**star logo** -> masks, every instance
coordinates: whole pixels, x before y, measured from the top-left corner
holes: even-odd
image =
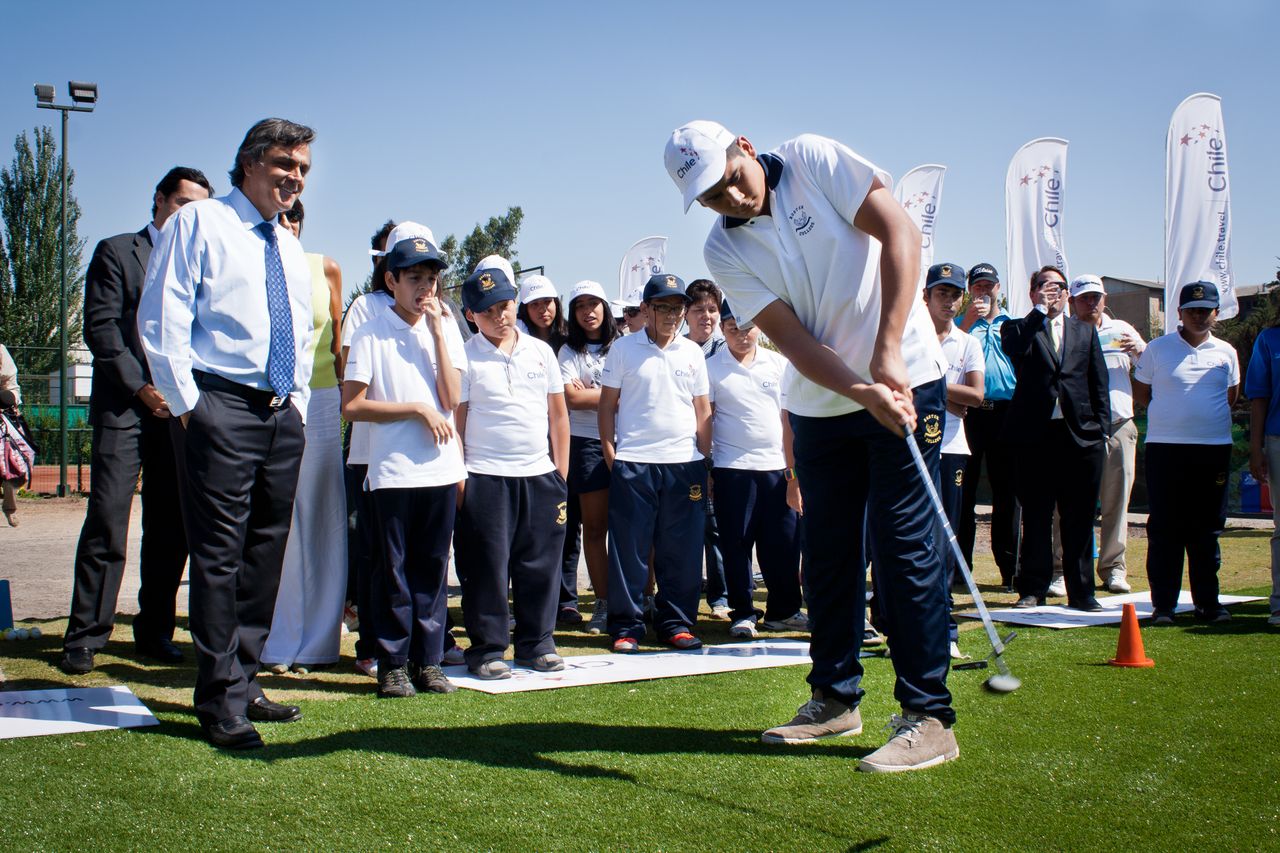
[[[1024,175],[1020,180],[1020,184],[1024,186],[1028,185],[1030,181],[1030,177],[1028,175]]]
[[[1183,135],[1180,139],[1180,143],[1184,146],[1188,145],[1191,141],[1191,137],[1188,133],[1187,135]]]

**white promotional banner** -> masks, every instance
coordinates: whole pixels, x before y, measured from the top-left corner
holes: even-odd
[[[651,276],[664,270],[667,244],[667,238],[663,236],[651,236],[637,242],[625,253],[620,266],[618,299],[626,304],[639,304],[643,286]]]
[[[1180,290],[1185,284],[1208,280],[1218,287],[1220,298],[1219,318],[1233,318],[1238,311],[1231,269],[1230,188],[1225,130],[1222,118],[1220,98],[1215,94],[1199,93],[1186,98],[1174,111],[1167,137],[1165,242],[1166,332],[1176,327],[1176,309]]]
[[[158,721],[141,701],[125,686],[0,692],[0,739],[106,730],[159,725]]]
[[[941,202],[943,185],[946,167],[942,165],[928,164],[913,168],[900,179],[895,188],[894,195],[922,234],[920,265],[921,263],[919,287],[923,287],[928,268],[933,264],[936,223]]]
[[[1057,138],[1041,138],[1029,142],[1017,151],[1008,168],[1005,191],[1006,201],[1007,263],[1001,286],[1007,300],[1007,313],[1013,317],[1021,317],[1031,309],[1029,286],[1031,274],[1045,265],[1057,266],[1070,281],[1063,239],[1063,220],[1068,142]]]

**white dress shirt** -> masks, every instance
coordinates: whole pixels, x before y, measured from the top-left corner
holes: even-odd
[[[153,384],[165,398],[174,417],[193,410],[200,395],[192,370],[205,371],[258,390],[271,391],[267,370],[271,334],[266,288],[265,239],[256,227],[266,220],[238,188],[226,196],[191,202],[169,217],[152,252],[137,313],[138,332],[150,367]],[[291,232],[273,223],[288,290],[296,353],[292,401],[305,420],[313,361],[307,354],[312,331],[311,274],[302,247]]]

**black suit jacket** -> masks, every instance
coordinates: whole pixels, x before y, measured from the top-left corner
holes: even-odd
[[[1095,327],[1069,316],[1065,318],[1061,356],[1053,346],[1046,314],[1034,308],[1025,318],[1005,321],[1001,329],[1001,347],[1015,365],[1016,385],[1003,430],[1003,439],[1010,443],[1025,444],[1037,442],[1051,418],[1055,401],[1060,401],[1063,418],[1072,437],[1079,446],[1089,446],[1106,440],[1111,421],[1107,369]]]
[[[134,426],[150,414],[135,394],[151,379],[137,329],[136,313],[152,248],[148,228],[136,232],[119,235],[102,240],[96,247],[86,274],[84,313],[84,339],[94,358],[90,411],[90,423],[118,428]]]

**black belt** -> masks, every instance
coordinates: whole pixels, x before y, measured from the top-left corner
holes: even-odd
[[[991,411],[996,409],[998,406],[1001,407],[1007,406],[1011,401],[1007,400],[992,400],[984,399],[979,407],[983,410]]]
[[[193,373],[197,386],[204,390],[213,390],[231,394],[254,404],[263,406],[274,411],[285,409],[290,405],[290,395],[278,396],[272,391],[256,389],[227,379],[219,375],[193,369]]]

